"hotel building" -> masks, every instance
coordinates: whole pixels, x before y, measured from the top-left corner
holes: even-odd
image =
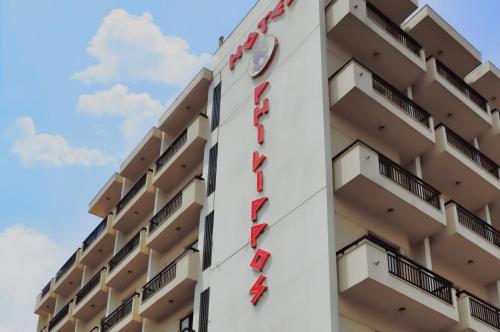
[[[214,54],[214,69],[202,69],[89,203],[89,212],[101,218],[96,228],[40,292],[34,310],[39,317],[37,332],[162,332],[339,331],[343,332],[500,331],[500,160],[500,71],[494,64],[482,61],[481,53],[428,6],[418,9],[417,0],[260,0]]]

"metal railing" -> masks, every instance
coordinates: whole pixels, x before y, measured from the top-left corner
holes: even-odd
[[[453,304],[452,295],[452,283],[428,269],[398,253],[396,248],[388,244],[384,241],[372,235],[365,235],[337,251],[337,256],[343,255],[351,249],[358,246],[364,241],[368,241],[380,247],[386,251],[388,260],[388,272],[393,275],[412,284],[417,287],[426,292],[450,304]]]
[[[486,99],[472,88],[456,74],[450,69],[435,58],[437,72],[444,78],[452,85],[456,88],[469,99],[479,106],[483,111],[487,112],[487,99]]]
[[[466,291],[462,290],[457,295],[457,297],[463,294],[467,295],[469,299],[470,307],[470,312],[471,316],[495,328],[500,330],[500,309],[488,303]]]
[[[398,90],[390,85],[390,84],[372,72],[372,84],[373,88],[385,97],[411,117],[425,126],[430,128],[430,114]]]
[[[137,292],[127,299],[117,308],[101,322],[101,332],[104,332],[109,330],[124,318],[129,315],[132,311],[134,297],[139,295]]]
[[[379,10],[370,3],[366,1],[367,17],[372,21],[378,26],[389,34],[397,41],[413,53],[418,56],[420,56],[420,50],[423,48],[420,44],[405,32],[396,24],[393,22]]]
[[[169,264],[152,279],[147,283],[143,286],[142,297],[142,302],[146,301],[150,297],[173,280],[176,276],[176,272],[177,262],[190,252],[190,251],[197,252],[197,250],[191,247],[187,249],[172,262]]]
[[[148,172],[146,172],[133,186],[127,193],[118,203],[116,207],[116,213],[118,214],[135,196],[140,189],[146,184]]]
[[[77,304],[83,300],[91,291],[99,285],[101,278],[101,272],[107,268],[103,268],[95,275],[80,289],[76,295],[76,298],[75,303]]]
[[[381,174],[387,177],[412,193],[433,206],[438,209],[440,209],[440,192],[435,189],[426,183],[421,179],[417,177],[393,162],[389,159],[379,153],[379,170]]]
[[[89,235],[83,242],[82,249],[82,251],[85,251],[104,231],[106,229],[108,216],[107,218],[106,216],[99,224]]]
[[[456,203],[456,202],[451,201],[446,204],[455,204],[457,209],[458,221],[463,225],[487,241],[499,247],[500,247],[500,232],[483,220],[473,214],[472,213]]]
[[[149,235],[155,230],[167,219],[176,211],[179,209],[182,204],[182,190],[172,198],[149,222]]]
[[[110,272],[124,260],[133,250],[139,246],[140,242],[140,238],[141,232],[145,229],[143,228],[135,235],[113,256],[109,262],[109,270]]]
[[[50,291],[52,280],[50,281],[46,284],[41,291],[40,295],[40,299],[41,299]]]
[[[55,316],[49,321],[48,328],[49,331],[53,328],[68,315],[70,305],[72,301],[71,299],[65,306],[61,308]]]
[[[92,328],[89,332],[98,332],[99,330],[99,326],[96,326]]]
[[[445,129],[447,140],[449,144],[479,166],[498,179],[499,177],[499,166],[476,148],[447,127],[443,125],[439,125],[438,127],[444,127]]]
[[[75,264],[78,251],[78,249],[66,262],[59,270],[56,274],[55,280],[57,281]]]
[[[159,158],[156,162],[156,172],[162,168],[173,156],[187,141],[187,129],[185,129],[170,145],[165,151]]]

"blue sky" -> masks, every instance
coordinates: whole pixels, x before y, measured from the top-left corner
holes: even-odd
[[[99,220],[87,213],[88,203],[159,115],[201,65],[208,65],[211,53],[216,49],[219,36],[229,34],[256,1],[252,0],[175,1],[171,0],[114,0],[56,1],[0,0],[0,169],[4,175],[0,193],[0,209],[4,211],[0,224],[0,253],[2,261],[10,260],[7,273],[0,280],[0,312],[8,314],[0,319],[0,332],[20,331],[19,322],[23,320],[27,332],[34,323],[31,313],[35,295],[77,247]],[[496,0],[429,0],[428,3],[484,54],[482,58],[500,64],[500,2]],[[24,266],[31,264],[37,267],[37,272],[26,278],[30,286],[21,298],[14,299],[12,290]],[[16,248],[33,244],[21,254]]]

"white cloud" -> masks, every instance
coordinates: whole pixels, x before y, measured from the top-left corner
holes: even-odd
[[[81,80],[87,83],[96,82],[114,82],[126,80],[136,81],[141,80],[161,82],[172,85],[180,86],[186,83],[196,72],[200,67],[209,63],[212,57],[208,54],[196,55],[190,52],[189,45],[184,39],[177,37],[164,35],[158,26],[154,24],[152,14],[146,11],[142,16],[131,15],[124,9],[115,9],[104,19],[96,34],[91,40],[87,49],[87,53],[97,59],[99,63],[84,70],[73,74],[72,78]]]
[[[53,275],[62,259],[60,249],[54,242],[45,235],[21,225],[15,225],[0,231],[0,260],[2,264],[2,273],[0,273],[0,311],[2,315],[0,322],[0,332],[35,331],[36,317],[33,312],[36,297],[43,287],[50,280],[49,276]]]
[[[18,117],[13,128],[15,139],[11,152],[19,156],[25,167],[29,167],[37,165],[62,167],[61,166],[75,165],[90,166],[95,165],[102,166],[114,161],[114,157],[107,155],[100,150],[83,147],[72,147],[63,136],[44,133],[37,133],[34,122],[31,117]]]
[[[131,93],[126,86],[118,84],[107,90],[94,93],[96,94],[82,95],[80,96],[77,108],[79,112],[90,114],[96,116],[104,116],[117,117],[123,120],[120,127],[123,136],[129,144],[135,144],[156,121],[162,113],[163,107],[159,101],[153,98],[147,93]]]

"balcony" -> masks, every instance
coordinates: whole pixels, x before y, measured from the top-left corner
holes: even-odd
[[[53,318],[49,321],[48,328],[48,332],[74,332],[76,323],[76,321],[73,316],[74,305],[73,300],[71,300],[55,314]]]
[[[402,30],[379,10],[365,0],[337,0],[326,8],[326,21],[328,37],[345,49],[353,57],[360,60],[376,73],[384,77],[399,90],[403,90],[414,83],[426,71],[424,52],[420,44]],[[386,7],[393,8],[397,7],[392,3]],[[400,3],[408,3],[413,1],[404,0]],[[402,71],[406,74],[401,75]]]
[[[206,114],[206,105],[208,98],[209,87],[212,81],[212,71],[206,68],[202,68],[192,81],[186,87],[169,107],[167,111],[162,115],[159,121],[159,128],[169,135],[174,135],[178,132],[179,128],[183,128],[188,125],[191,120],[198,114]]]
[[[492,161],[473,146],[449,129],[441,124],[436,130],[436,145],[423,156],[422,161],[422,169],[425,179],[436,185],[442,192],[446,193],[448,197],[452,197],[463,204],[468,210],[475,211],[494,200],[498,195],[500,189],[499,172],[498,165]]]
[[[456,270],[483,285],[489,284],[500,279],[500,233],[493,227],[453,201],[449,201],[446,206],[447,222],[447,228],[433,237],[431,248],[433,254],[439,257],[444,261],[453,266]]]
[[[74,316],[79,319],[88,321],[104,308],[106,307],[109,288],[105,285],[107,271],[104,267],[82,287],[76,295],[75,302]]]
[[[140,332],[142,325],[142,318],[138,315],[139,301],[139,294],[136,293],[125,301],[102,321],[101,324],[100,332]]]
[[[143,229],[134,236],[119,250],[109,262],[108,272],[106,280],[106,285],[117,289],[121,289],[130,284],[128,283],[137,278],[141,273],[147,269],[148,255],[148,249],[146,245],[146,229]]]
[[[55,280],[54,289],[54,293],[55,293],[64,297],[69,296],[73,290],[77,289],[80,286],[83,274],[83,266],[80,261],[81,253],[81,249],[78,249],[66,262],[59,270],[56,275]]]
[[[467,292],[463,291],[458,294],[458,298],[457,302],[460,316],[459,328],[453,331],[470,331],[493,332],[500,330],[500,309],[490,304]]]
[[[108,217],[105,217],[83,242],[82,246],[81,263],[93,267],[100,263],[102,258],[113,251],[115,231],[112,227],[112,220],[113,216],[109,215]]]
[[[35,314],[40,315],[49,316],[47,315],[53,314],[55,308],[56,296],[53,291],[55,280],[51,279],[47,285],[45,286],[37,297],[36,301],[35,310]]]
[[[353,123],[376,136],[390,146],[396,148],[402,159],[403,163],[409,162],[429,149],[435,142],[434,137],[433,120],[427,112],[385,81],[354,60],[351,60],[330,79],[330,106],[334,112],[339,114]]]
[[[479,144],[481,151],[488,155],[494,161],[498,164],[500,164],[500,149],[498,148],[500,145],[500,111],[495,110],[491,113],[492,121],[492,126],[484,133],[479,137]]]
[[[136,226],[138,222],[152,211],[154,207],[154,203],[155,189],[152,184],[152,171],[148,171],[134,184],[118,203],[116,207],[115,217],[113,219],[113,227],[121,232],[125,232],[129,231]]]
[[[160,188],[165,192],[170,191],[174,186],[178,184],[179,180],[184,178],[199,166],[203,159],[204,148],[208,135],[208,119],[204,116],[200,116],[193,122],[178,136],[174,139],[156,162],[153,180],[153,185]]]
[[[192,249],[188,249],[143,286],[142,296],[142,300],[139,311],[140,315],[149,319],[158,319],[165,316],[187,303],[193,301],[194,297],[195,287],[200,269],[200,262],[198,252]]]
[[[118,173],[114,173],[112,177],[108,180],[104,186],[89,204],[89,212],[102,218],[106,217],[112,211],[116,204],[120,200],[121,194],[123,181],[123,177]]]
[[[487,99],[491,106],[496,109],[500,109],[500,70],[492,63],[488,61],[484,63],[469,74],[465,78],[465,82]]]
[[[479,51],[464,38],[438,14],[432,9],[426,5],[413,15],[410,19],[403,23],[402,27],[406,32],[422,44],[428,57],[432,56],[438,58],[454,72],[463,78],[481,64],[481,55]]]
[[[335,198],[339,199],[364,210],[406,233],[412,242],[418,242],[445,227],[446,223],[443,202],[438,191],[420,179],[361,142],[357,141],[334,158],[333,165]]]
[[[394,249],[377,239],[370,236],[365,236],[337,252],[338,285],[340,296],[359,304],[364,305],[385,316],[400,319],[396,315],[404,310],[404,322],[409,328],[421,331],[440,331],[454,325],[458,320],[458,313],[455,301],[455,291],[450,282],[422,266],[397,253]]]
[[[203,178],[199,177],[195,177],[177,194],[150,220],[149,225],[147,243],[148,247],[162,253],[171,246],[177,239],[181,238],[192,230],[197,227],[199,223],[200,213],[203,204],[205,189]]]
[[[456,131],[467,140],[471,140],[475,137],[479,136],[491,126],[491,118],[486,100],[471,88],[459,77],[435,58],[430,58],[427,62],[427,72],[415,85],[413,91],[414,100],[427,109],[433,116],[436,122],[441,122]]]

